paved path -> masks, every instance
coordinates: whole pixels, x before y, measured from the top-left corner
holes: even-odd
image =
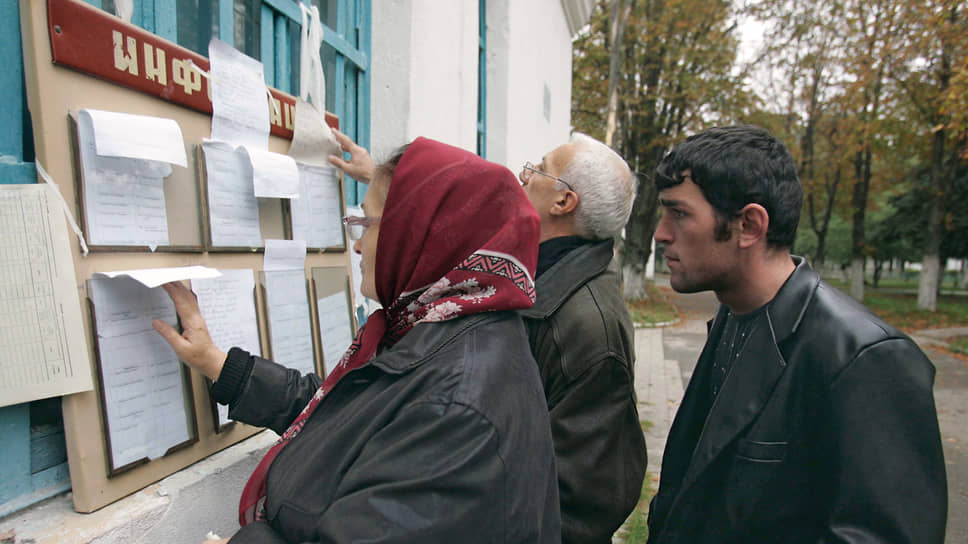
[[[652,423],[645,436],[649,453],[648,476],[657,488],[662,451],[677,408],[706,338],[706,321],[714,315],[719,303],[711,293],[680,295],[668,288],[668,279],[660,276],[656,281],[669,300],[678,307],[683,320],[675,324],[661,328],[636,329],[636,389],[638,397],[640,419]],[[949,499],[948,529],[945,544],[968,544],[968,360],[953,356],[942,350],[946,338],[959,335],[968,335],[968,328],[918,332],[913,336],[937,368],[935,392],[948,475]]]

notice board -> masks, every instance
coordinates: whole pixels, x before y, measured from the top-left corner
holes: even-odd
[[[80,109],[94,109],[174,119],[182,131],[188,159],[187,168],[175,167],[165,183],[172,242],[164,248],[97,246],[85,257],[76,238],[69,243],[84,333],[95,390],[62,397],[63,413],[75,510],[91,512],[260,431],[242,424],[220,425],[211,405],[205,378],[192,370],[184,381],[191,439],[149,460],[113,464],[105,429],[104,388],[97,366],[98,354],[90,281],[98,272],[197,265],[220,269],[251,270],[254,278],[261,272],[263,257],[260,247],[216,248],[206,239],[203,155],[198,148],[211,131],[211,107],[204,80],[189,70],[191,64],[208,70],[207,58],[153,35],[78,0],[20,1],[20,9],[27,96],[35,141],[36,159],[49,173],[76,219],[84,216],[77,188],[81,187],[75,120]],[[304,279],[322,281],[310,273],[315,267],[344,271],[330,276],[336,284],[322,288],[327,292],[346,290],[345,278],[349,276],[350,256],[345,242],[334,247],[307,253]],[[269,151],[286,154],[292,135],[295,98],[273,89],[271,95],[273,102]],[[290,229],[282,200],[260,202],[260,227],[264,238],[284,238]],[[259,322],[259,344],[268,346],[267,327]],[[255,305],[264,313],[263,293],[254,289]],[[317,320],[312,319],[314,340],[319,337]],[[146,52],[151,53],[152,64],[146,65]],[[334,124],[337,120],[327,113],[327,123]]]

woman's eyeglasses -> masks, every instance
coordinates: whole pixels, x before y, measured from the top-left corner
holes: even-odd
[[[354,241],[360,240],[363,236],[367,228],[378,225],[382,217],[343,216],[342,222],[345,230],[350,239]]]

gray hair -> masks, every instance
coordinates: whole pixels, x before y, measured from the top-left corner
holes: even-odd
[[[630,215],[637,188],[638,179],[620,155],[603,143],[583,133],[573,132],[570,141],[576,148],[574,157],[560,176],[571,185],[580,198],[576,213],[576,225],[581,232],[596,239],[602,239],[619,236]]]

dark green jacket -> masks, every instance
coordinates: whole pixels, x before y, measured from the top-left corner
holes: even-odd
[[[538,365],[548,403],[558,470],[563,542],[609,542],[614,531],[621,525],[638,501],[647,461],[644,437],[638,418],[634,388],[634,330],[623,298],[620,277],[616,266],[612,266],[613,241],[605,240],[573,249],[539,277],[536,282],[537,301],[533,307],[521,312],[527,325],[531,348]]]

